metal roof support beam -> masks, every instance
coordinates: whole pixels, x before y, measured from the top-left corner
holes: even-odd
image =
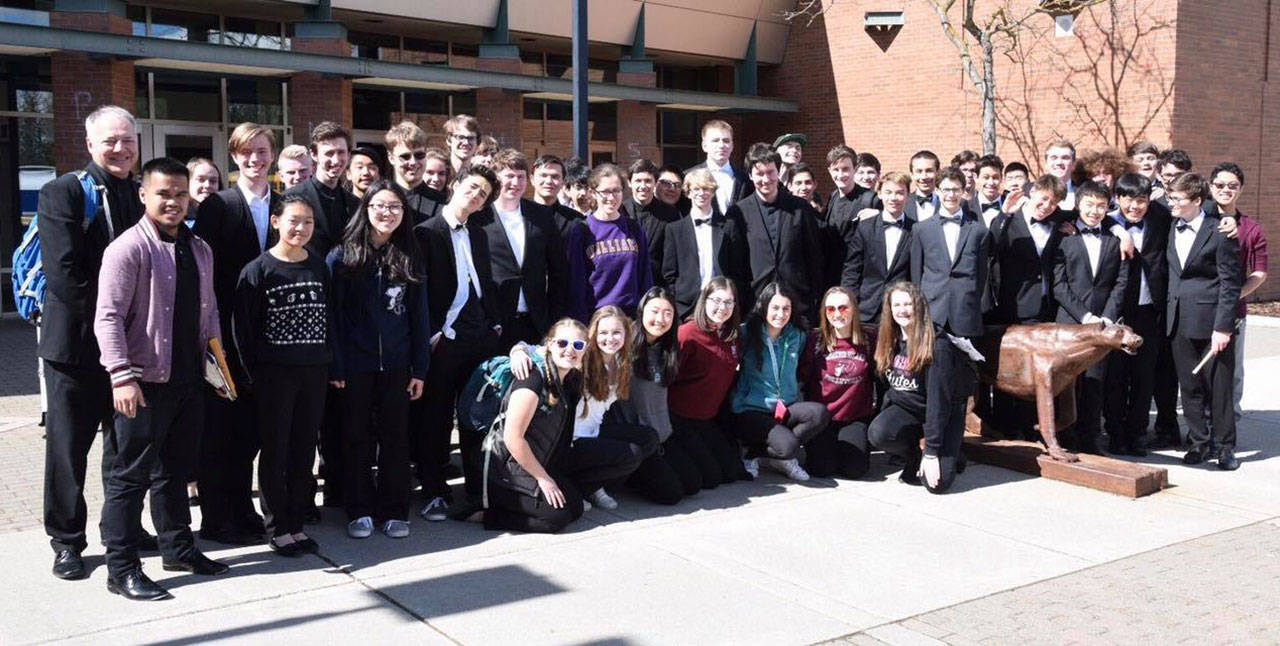
[[[519,59],[519,48],[511,43],[509,28],[509,13],[508,0],[500,0],[494,26],[485,30],[480,48],[480,57],[485,58],[508,58]]]
[[[0,23],[0,42],[11,45],[53,50],[67,50],[135,58],[153,58],[277,69],[282,76],[300,70],[358,78],[375,78],[471,87],[489,87],[526,92],[573,93],[570,80],[461,68],[428,66],[290,51],[235,47],[203,43],[4,23]],[[797,101],[783,99],[592,82],[587,85],[591,97],[747,111],[793,113],[798,111]]]
[[[753,24],[747,48],[743,60],[735,63],[735,93],[739,95],[755,96],[757,92],[758,69],[757,60],[757,25]]]
[[[625,73],[652,73],[654,69],[653,61],[646,57],[645,34],[646,21],[645,12],[646,5],[642,5],[638,16],[632,46],[623,48],[624,55],[619,62],[619,71]]]

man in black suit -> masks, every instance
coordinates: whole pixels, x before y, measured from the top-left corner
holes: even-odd
[[[270,189],[269,178],[275,147],[274,131],[258,124],[245,122],[237,126],[229,137],[228,148],[239,170],[236,184],[206,199],[200,206],[193,231],[210,246],[214,261],[214,290],[219,309],[221,329],[230,332],[235,290],[242,269],[274,243],[274,232],[270,227],[270,217],[280,197]],[[253,463],[260,447],[254,394],[243,387],[238,398],[232,402],[219,396],[211,389],[205,389],[206,423],[200,453],[199,474],[202,520],[200,534],[202,538],[232,545],[252,545],[262,542],[263,522],[253,505]],[[224,346],[233,379],[238,385],[248,382],[234,343]]]
[[[841,144],[832,148],[827,155],[827,169],[835,187],[823,209],[820,219],[820,236],[824,251],[823,279],[825,284],[835,284],[840,281],[847,249],[845,245],[846,236],[851,236],[857,224],[858,214],[863,207],[861,197],[865,191],[854,182],[857,153],[847,145]]]
[[[465,166],[453,181],[451,198],[439,215],[414,228],[425,260],[432,341],[432,355],[425,386],[424,424],[410,430],[412,447],[425,504],[418,514],[430,522],[447,520],[453,496],[446,479],[455,400],[480,362],[508,349],[499,348],[498,339],[502,333],[486,230],[472,217],[492,204],[498,185],[496,177],[486,166]],[[473,438],[467,433],[462,450],[468,496],[479,495],[482,477],[474,460],[479,448],[468,444]]]
[[[405,121],[391,127],[385,135],[385,141],[396,184],[405,191],[407,201],[405,214],[411,216],[414,226],[437,214],[444,201],[443,194],[431,188],[425,180],[425,170],[428,162],[427,135],[416,123]],[[448,169],[447,160],[442,153],[438,153],[434,163]]]
[[[675,207],[655,198],[656,181],[659,174],[658,167],[647,159],[638,159],[628,167],[628,184],[631,194],[623,203],[624,210],[641,224],[646,236],[655,284],[664,285],[662,275],[665,231],[669,224],[679,221],[682,215]]]
[[[491,167],[498,180],[497,197],[490,208],[474,215],[473,222],[484,230],[487,239],[499,322],[503,327],[500,345],[506,349],[520,341],[538,343],[554,321],[564,315],[568,282],[566,254],[563,241],[548,209],[522,197],[528,185],[528,163],[522,152],[505,148],[495,155]]]
[[[534,190],[533,201],[551,212],[553,221],[563,240],[567,239],[570,230],[574,225],[584,222],[586,216],[558,199],[565,184],[566,172],[564,163],[559,157],[549,154],[543,154],[536,158],[532,166],[531,182]]]
[[[937,185],[940,169],[940,161],[936,154],[928,150],[921,150],[910,158],[909,167],[915,190],[908,201],[904,211],[909,219],[916,222],[923,221],[931,217],[938,211],[940,203],[939,197],[935,192]]]
[[[1150,421],[1150,410],[1155,386],[1158,354],[1168,351],[1164,327],[1165,307],[1168,283],[1166,255],[1170,222],[1168,212],[1156,213],[1161,208],[1150,201],[1152,181],[1141,174],[1129,173],[1117,179],[1115,191],[1120,207],[1112,220],[1125,226],[1138,251],[1137,255],[1126,263],[1123,269],[1125,285],[1117,314],[1145,341],[1135,356],[1113,352],[1108,356],[1105,386],[1105,424],[1111,452],[1140,457],[1146,453],[1143,443]]]
[[[742,225],[747,245],[752,297],[743,302],[752,302],[755,294],[770,282],[778,282],[795,294],[798,302],[794,304],[795,320],[806,329],[817,322],[811,316],[824,288],[822,277],[823,253],[819,236],[818,215],[806,201],[778,190],[778,170],[780,158],[767,143],[757,143],[750,148],[746,159],[756,191],[729,208],[726,218]]]
[[[976,380],[971,358],[961,346],[971,346],[971,341],[984,333],[981,311],[981,295],[986,283],[988,266],[988,234],[980,219],[964,207],[963,194],[966,180],[960,170],[949,168],[940,173],[938,182],[939,210],[936,216],[915,224],[912,229],[910,256],[912,281],[919,285],[928,303],[936,334],[932,363],[927,376],[926,395],[928,403],[924,425],[925,448],[920,470],[925,485],[932,493],[942,493],[949,489],[962,465],[961,442],[963,438],[967,399],[973,390]],[[904,479],[910,481],[916,476],[903,472]]]
[[[668,225],[664,240],[663,279],[675,295],[678,316],[683,319],[692,314],[701,290],[715,277],[728,276],[735,281],[738,294],[745,294],[745,288],[749,281],[749,269],[746,255],[747,245],[742,236],[741,222],[715,214],[713,206],[716,184],[710,173],[703,168],[691,172],[684,178],[684,189],[691,202],[690,215]]]
[[[1117,321],[1120,303],[1128,278],[1127,261],[1122,262],[1119,251],[1120,241],[1110,229],[1112,221],[1105,216],[1111,200],[1110,190],[1100,183],[1089,181],[1077,188],[1076,199],[1079,218],[1075,224],[1077,232],[1062,239],[1055,254],[1053,268],[1053,290],[1057,307],[1056,323],[1075,324],[1109,323]],[[1103,402],[1103,391],[1107,362],[1101,361],[1088,368],[1077,380],[1077,419],[1074,430],[1074,444],[1067,448],[1094,454],[1101,454],[1096,442],[1100,433]],[[1131,448],[1111,437],[1109,449],[1114,453],[1124,453]]]
[[[1056,309],[1052,299],[1052,282],[1053,260],[1062,234],[1053,218],[1056,212],[1056,204],[1062,199],[1063,189],[1061,182],[1055,176],[1043,175],[1032,186],[1028,197],[1015,212],[1001,214],[993,220],[992,233],[994,312],[994,322],[1004,324],[1029,324],[1054,321]]]
[[[314,176],[284,193],[302,195],[311,206],[316,216],[314,232],[306,249],[324,259],[335,246],[340,245],[346,225],[359,206],[359,199],[341,186],[341,179],[346,173],[352,140],[348,130],[335,122],[325,120],[312,129],[309,149],[315,166]]]
[[[82,172],[93,181],[98,207],[90,223],[86,218],[86,194],[78,173],[68,173],[46,184],[40,191],[37,216],[47,292],[41,306],[38,354],[44,362],[45,389],[48,397],[44,484],[44,526],[55,554],[52,574],[65,580],[84,579],[88,574],[80,554],[87,546],[85,535],[87,512],[83,491],[89,450],[100,426],[104,428],[103,476],[115,454],[115,442],[110,431],[113,407],[111,381],[99,362],[100,353],[93,326],[103,252],[111,241],[141,219],[143,209],[132,171],[138,160],[137,126],[133,116],[121,107],[108,105],[96,109],[85,119],[85,142],[92,161]],[[148,547],[155,550],[155,539],[151,536]]]
[[[1077,158],[1076,148],[1072,142],[1064,139],[1051,143],[1045,151],[1045,173],[1055,177],[1063,184],[1064,192],[1058,203],[1058,208],[1067,213],[1062,217],[1074,220],[1076,207],[1075,192],[1077,187],[1071,179]]]
[[[1232,471],[1240,466],[1234,454],[1236,435],[1234,411],[1234,346],[1237,320],[1236,305],[1243,284],[1238,242],[1219,232],[1217,218],[1205,216],[1201,207],[1208,194],[1208,183],[1195,173],[1185,173],[1167,185],[1167,197],[1176,223],[1169,235],[1167,258],[1169,273],[1166,331],[1170,335],[1173,356],[1178,375],[1190,448],[1183,458],[1184,464],[1194,465],[1216,457],[1219,468]],[[1192,372],[1208,352],[1213,355],[1198,373]],[[1208,399],[1212,438],[1206,424],[1205,401]]]
[[[984,224],[990,229],[995,218],[1001,213],[1004,194],[1002,189],[1004,184],[1003,173],[1004,164],[1001,158],[995,155],[985,155],[976,160],[976,174],[974,195],[968,200],[968,208],[981,216]]]
[[[703,168],[711,172],[717,183],[717,192],[713,203],[716,213],[727,214],[730,207],[751,194],[751,184],[745,171],[732,165],[730,160],[734,147],[732,127],[726,122],[721,120],[712,120],[705,123],[701,131],[701,145],[706,157],[705,161],[686,170],[686,174],[692,170]]]
[[[857,296],[861,322],[865,326],[877,326],[881,313],[884,289],[895,282],[908,279],[910,266],[909,249],[913,222],[905,217],[904,211],[910,193],[910,176],[900,172],[888,172],[880,178],[879,200],[885,205],[879,216],[859,220],[844,242],[848,251],[844,259],[841,284],[852,289]]]

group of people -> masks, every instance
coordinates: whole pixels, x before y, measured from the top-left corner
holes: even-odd
[[[304,526],[319,519],[314,463],[318,449],[324,505],[344,508],[350,538],[408,537],[412,512],[428,521],[471,520],[496,530],[558,532],[592,505],[613,509],[620,488],[663,504],[772,469],[791,479],[863,477],[875,449],[890,454],[904,482],[943,494],[965,468],[961,442],[969,397],[999,431],[1019,436],[1034,424],[1028,404],[977,386],[974,342],[993,326],[1047,322],[1111,325],[1122,319],[1147,340],[1137,356],[1113,355],[1081,376],[1079,420],[1069,448],[1096,453],[1104,419],[1110,453],[1144,456],[1151,400],[1157,400],[1157,440],[1180,445],[1172,392],[1180,384],[1190,446],[1183,461],[1233,469],[1244,298],[1266,278],[1265,241],[1256,223],[1236,209],[1245,173],[1231,162],[1197,176],[1184,153],[1150,146],[1080,155],[1068,141],[1050,145],[1038,179],[1022,164],[962,151],[946,169],[929,150],[912,156],[908,173],[882,170],[877,157],[837,145],[825,158],[835,189],[823,204],[799,134],[752,145],[738,167],[731,125],[710,119],[701,130],[706,161],[686,171],[640,158],[626,167],[523,154],[482,138],[477,119],[459,114],[444,124],[445,149],[429,146],[429,134],[409,121],[387,131],[384,150],[354,146],[349,131],[333,121],[314,126],[308,146],[279,151],[271,128],[244,122],[228,138],[238,178],[224,189],[222,171],[209,159],[139,161],[135,119],[123,108],[104,105],[85,120],[89,167],[52,181],[41,190],[38,219],[48,284],[39,340],[48,394],[45,522],[60,579],[84,578],[86,455],[100,427],[104,430],[102,530],[111,591],[132,599],[167,599],[169,592],[142,573],[139,551],[160,550],[164,569],[216,576],[229,569],[198,550],[190,526],[188,482],[198,482],[202,539],[233,545],[262,544],[289,558],[319,549]],[[512,377],[492,432],[459,432],[461,470],[451,462],[455,407],[474,372],[505,355]],[[235,389],[206,385],[220,343]],[[157,537],[144,532],[139,518],[148,490]],[[261,515],[251,499],[256,458]],[[286,190],[273,190],[272,167]]]

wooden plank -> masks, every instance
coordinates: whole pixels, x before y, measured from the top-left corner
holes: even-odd
[[[1047,456],[1039,443],[1022,441],[998,440],[967,434],[964,440],[964,450],[967,457],[978,462],[1135,498],[1157,492],[1168,486],[1167,469],[1118,460],[1109,457],[1080,454],[1080,461],[1073,463],[1058,462]]]

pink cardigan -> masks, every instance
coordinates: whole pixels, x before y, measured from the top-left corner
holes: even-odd
[[[162,241],[154,224],[145,214],[142,219],[112,242],[105,251],[100,274],[94,329],[101,351],[101,363],[111,375],[112,385],[116,387],[135,380],[153,383],[167,383],[171,373],[173,311],[176,287],[175,244]],[[200,287],[200,336],[202,353],[211,338],[221,338],[216,300],[213,292],[212,277],[213,262],[211,250],[203,240],[192,235],[191,246],[198,270]]]

